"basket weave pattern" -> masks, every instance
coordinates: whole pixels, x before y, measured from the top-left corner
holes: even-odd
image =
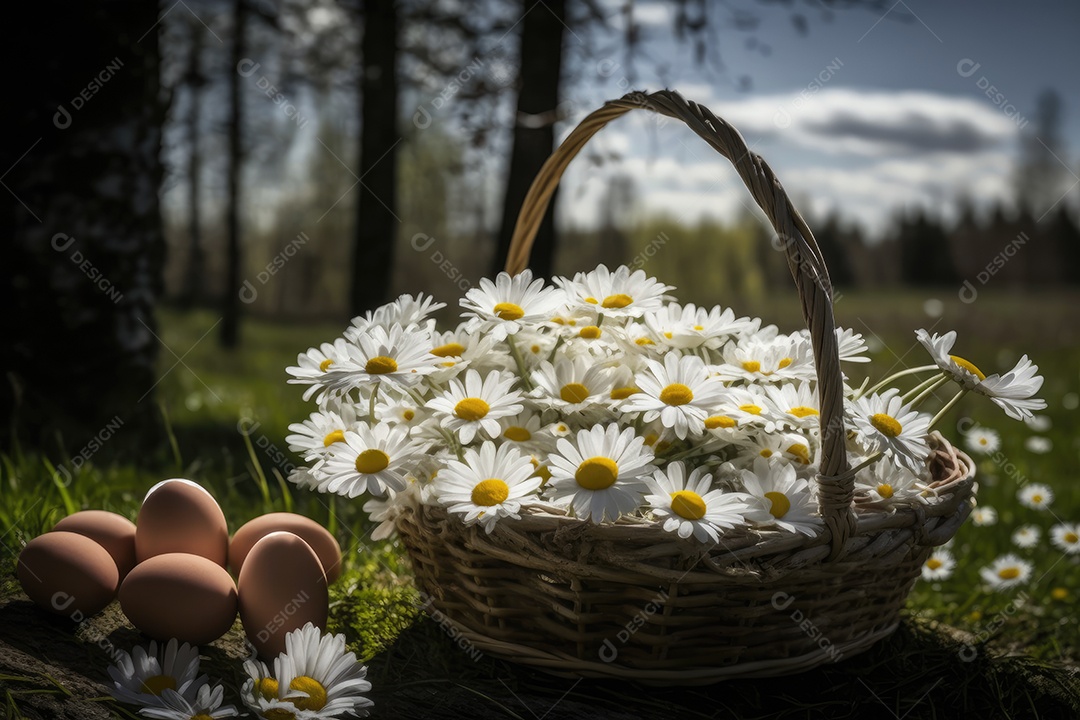
[[[563,170],[591,136],[610,121],[633,109],[647,109],[683,121],[733,164],[781,238],[811,336],[818,375],[822,429],[817,498],[826,529],[816,537],[747,528],[727,533],[712,547],[682,540],[643,519],[624,518],[612,525],[598,525],[535,508],[523,511],[521,521],[499,522],[489,536],[477,525],[467,527],[438,507],[415,505],[403,508],[394,522],[412,561],[418,586],[465,638],[483,652],[562,675],[633,678],[644,682],[688,684],[796,672],[858,653],[897,628],[901,608],[931,549],[951,538],[973,508],[974,469],[970,460],[935,432],[930,465],[935,502],[885,505],[854,504],[854,479],[846,460],[842,384],[832,310],[832,291],[824,261],[808,227],[765,162],[747,148],[738,132],[706,109],[668,90],[652,94],[632,93],[589,115],[548,160],[525,199],[506,267],[512,275],[525,267],[533,238]]]

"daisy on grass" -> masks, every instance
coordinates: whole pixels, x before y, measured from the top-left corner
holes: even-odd
[[[964,433],[965,442],[967,446],[972,452],[980,454],[988,454],[997,450],[1000,446],[1000,435],[995,430],[979,426]]]
[[[663,522],[663,529],[667,532],[676,532],[680,538],[687,538],[692,535],[699,541],[716,543],[719,539],[718,531],[744,525],[748,515],[758,520],[767,519],[759,503],[750,494],[735,492],[726,492],[712,489],[712,475],[703,467],[695,468],[687,478],[684,464],[680,461],[669,463],[664,470],[656,470],[648,481],[652,494],[646,496],[646,500],[653,514]]]
[[[321,492],[330,492],[352,498],[368,492],[377,497],[383,496],[388,489],[399,491],[404,489],[407,483],[406,476],[411,464],[423,457],[424,447],[409,438],[407,427],[380,423],[370,426],[361,422],[355,429],[345,433],[345,442],[333,446],[317,475],[318,481],[317,489]]]
[[[922,579],[929,581],[946,579],[950,577],[955,569],[956,563],[955,559],[947,549],[939,548],[932,552],[923,566],[921,573]]]
[[[372,688],[366,677],[366,667],[359,663],[354,653],[346,651],[345,635],[327,635],[310,623],[285,635],[286,651],[275,658],[273,675],[262,662],[248,660],[243,664],[248,676],[241,693],[245,703],[258,717],[268,720],[326,720],[348,716],[366,717],[373,702],[362,695]]]
[[[499,418],[520,414],[523,408],[520,391],[510,389],[515,381],[515,377],[497,370],[490,372],[483,378],[476,370],[470,368],[466,373],[464,385],[456,379],[451,379],[445,393],[427,402],[427,408],[442,418],[442,426],[457,434],[463,444],[469,444],[481,429],[490,438],[498,437],[500,430]]]
[[[499,519],[505,517],[519,519],[521,501],[534,493],[541,486],[541,478],[534,476],[535,468],[529,455],[523,455],[509,445],[503,445],[496,449],[494,442],[484,442],[479,451],[469,448],[464,451],[464,462],[451,459],[435,478],[435,494],[441,504],[451,513],[464,515],[464,525],[479,523],[489,535]]]
[[[663,364],[653,360],[646,360],[647,369],[635,376],[635,385],[641,390],[628,398],[621,408],[626,412],[642,412],[644,422],[650,422],[658,417],[665,428],[671,428],[679,439],[684,439],[690,434],[698,435],[703,432],[704,422],[709,415],[709,411],[724,394],[725,388],[720,381],[710,376],[703,361],[695,356],[680,357],[673,353],[665,355]]]
[[[1031,548],[1037,545],[1041,536],[1041,531],[1039,527],[1034,525],[1024,525],[1016,529],[1012,535],[1012,542],[1019,547],[1027,549]]]
[[[980,570],[980,577],[994,590],[1005,590],[1027,582],[1031,575],[1032,565],[1014,554],[1008,553],[997,558],[991,565]]]
[[[1044,484],[1036,483],[1032,483],[1019,490],[1017,496],[1020,503],[1026,507],[1037,510],[1045,510],[1052,502],[1054,498],[1054,494],[1050,487]]]
[[[286,381],[290,384],[298,384],[311,385],[303,394],[304,401],[309,400],[313,394],[325,388],[326,373],[336,365],[340,367],[342,363],[348,360],[348,342],[343,338],[339,338],[332,343],[322,343],[319,348],[311,348],[297,357],[297,366],[286,367],[286,372],[293,377]]]
[[[144,716],[161,720],[216,720],[220,718],[233,717],[238,714],[236,708],[230,705],[223,706],[224,689],[219,683],[212,688],[207,684],[200,687],[193,702],[174,690],[166,688],[161,695],[163,706],[142,708],[139,713]]]
[[[553,363],[543,361],[531,375],[535,388],[530,394],[541,407],[555,409],[565,413],[579,412],[595,405],[606,405],[612,385],[611,371],[594,362],[591,358],[584,354],[573,358],[562,358]]]
[[[480,331],[488,334],[498,342],[520,331],[524,325],[533,325],[546,321],[563,303],[563,295],[554,288],[544,287],[543,279],[533,280],[532,271],[527,269],[512,277],[504,272],[499,273],[494,283],[486,278],[480,279],[478,287],[469,289],[459,303],[466,311],[463,316],[471,319],[467,326],[470,331]]]
[[[942,336],[932,335],[921,329],[916,332],[918,340],[927,350],[937,366],[946,372],[952,379],[965,388],[987,396],[1013,419],[1024,420],[1032,416],[1032,411],[1046,409],[1046,402],[1032,397],[1042,388],[1043,378],[1037,374],[1038,368],[1024,355],[1011,370],[1002,376],[995,374],[988,377],[970,361],[962,357],[949,354],[956,340],[956,331],[951,331]]]
[[[815,514],[817,509],[811,488],[807,480],[797,478],[795,468],[790,464],[770,463],[766,458],[755,458],[753,470],[743,470],[741,474],[742,483],[748,493],[760,499],[769,513],[768,522],[790,532],[798,532],[812,537],[818,533],[824,523],[821,517]]]
[[[998,517],[996,509],[990,506],[979,506],[972,510],[971,515],[971,519],[974,525],[982,527],[992,526],[997,523]]]
[[[909,470],[889,462],[879,461],[859,471],[856,477],[856,492],[862,492],[867,494],[873,502],[886,502],[907,499],[917,496],[922,489],[919,485],[919,478]]]
[[[291,451],[302,454],[305,460],[309,462],[323,458],[333,444],[344,442],[344,432],[353,428],[356,422],[356,416],[352,404],[342,403],[339,407],[340,412],[325,410],[312,413],[309,418],[301,423],[289,424],[288,429],[294,433],[285,437]]]
[[[615,423],[606,426],[599,425],[578,432],[574,442],[561,438],[557,443],[557,454],[548,455],[548,464],[552,477],[546,484],[551,500],[561,507],[572,507],[576,516],[598,523],[630,513],[641,506],[643,494],[649,489],[644,478],[656,468],[650,464],[653,454],[644,448],[644,439],[636,436],[632,427],[621,430]]]
[[[1031,436],[1025,440],[1024,447],[1029,451],[1036,454],[1046,454],[1052,450],[1053,444],[1051,440],[1047,438],[1039,436]]]
[[[110,691],[114,698],[123,703],[148,707],[164,707],[163,692],[168,689],[178,692],[185,700],[194,701],[198,690],[207,680],[206,675],[198,676],[200,662],[198,648],[185,643],[181,644],[174,638],[162,646],[152,639],[147,650],[137,645],[130,654],[120,650],[114,665],[110,665],[107,670],[114,684]]]
[[[659,309],[662,305],[664,294],[674,288],[649,277],[640,269],[632,273],[627,266],[619,266],[613,274],[606,266],[602,264],[589,273],[577,273],[573,280],[558,277],[553,280],[564,290],[567,305],[572,309],[585,308],[610,317],[642,317],[647,311]]]
[[[1080,525],[1073,523],[1060,523],[1053,526],[1050,530],[1051,541],[1054,546],[1070,555],[1080,553]]]
[[[929,415],[916,412],[908,405],[904,405],[897,389],[891,388],[884,393],[862,397],[855,401],[852,411],[857,431],[872,452],[882,452],[913,472],[918,473],[924,468],[929,449],[926,439],[931,419]]]
[[[1035,432],[1047,432],[1052,426],[1052,422],[1050,416],[1040,415],[1034,415],[1025,419],[1025,425]]]

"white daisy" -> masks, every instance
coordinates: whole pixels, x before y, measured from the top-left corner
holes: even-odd
[[[966,446],[973,452],[979,454],[989,454],[1000,448],[1000,435],[994,430],[980,426],[976,426],[964,434]]]
[[[340,412],[325,410],[312,413],[309,418],[301,423],[289,424],[288,429],[294,433],[285,437],[290,450],[303,455],[305,461],[310,462],[323,458],[333,444],[344,442],[344,433],[356,425],[356,415],[352,405],[348,403],[335,404]]]
[[[551,478],[546,485],[552,501],[562,507],[572,507],[575,515],[599,523],[605,520],[614,520],[639,508],[648,487],[644,478],[656,468],[650,464],[653,454],[643,447],[644,439],[635,435],[633,428],[620,429],[615,423],[606,426],[599,425],[578,432],[574,442],[564,439],[557,440],[557,454],[549,455],[548,462]]]
[[[427,402],[427,408],[441,419],[443,427],[457,434],[463,444],[471,443],[481,429],[490,439],[500,435],[500,418],[516,415],[523,410],[520,391],[511,389],[517,378],[497,370],[489,372],[484,378],[476,370],[469,368],[466,373],[464,385],[456,379],[450,380],[448,388],[440,395]]]
[[[517,415],[505,417],[500,420],[501,432],[499,436],[499,440],[527,453],[539,450],[554,449],[554,440],[547,428],[542,425],[540,414],[527,410]]]
[[[594,271],[587,273],[577,273],[572,280],[560,277],[554,278],[554,282],[564,290],[567,304],[571,309],[590,309],[609,317],[641,317],[645,312],[658,310],[662,305],[665,293],[675,288],[660,283],[654,278],[648,277],[644,271],[639,269],[632,273],[627,266],[620,266],[613,273],[602,263]]]
[[[518,332],[525,326],[535,325],[544,321],[563,304],[563,294],[554,288],[545,287],[543,279],[533,279],[531,270],[527,269],[513,277],[504,272],[499,273],[494,283],[486,278],[480,279],[478,287],[470,288],[460,302],[461,307],[465,309],[463,316],[471,319],[468,325],[470,331],[480,331],[488,334],[498,342]]]
[[[783,419],[779,410],[764,392],[764,386],[754,384],[743,387],[728,387],[719,398],[712,411],[713,415],[725,416],[733,419],[741,426],[756,426],[762,428],[767,432],[773,432]]]
[[[405,328],[426,323],[430,314],[436,310],[446,307],[445,303],[435,301],[433,297],[419,293],[416,297],[404,293],[394,301],[368,312],[364,316],[353,319],[352,326],[346,335],[350,340],[368,331],[373,327],[380,327],[389,332],[395,324]]]
[[[1031,436],[1025,440],[1024,447],[1030,452],[1037,454],[1045,454],[1050,452],[1053,447],[1052,441],[1048,438],[1037,436]]]
[[[138,645],[130,652],[118,651],[115,663],[106,669],[114,684],[110,691],[114,698],[123,703],[148,707],[165,707],[162,695],[166,689],[176,690],[185,700],[194,701],[199,688],[206,683],[206,675],[198,675],[200,661],[198,648],[185,643],[180,644],[175,638],[162,646],[152,639],[147,650]]]
[[[816,514],[817,508],[811,486],[807,480],[797,478],[793,465],[771,462],[759,456],[754,462],[753,470],[742,470],[741,479],[746,492],[761,499],[763,508],[769,512],[768,522],[788,531],[801,533],[812,537],[818,533],[824,524],[822,518]]]
[[[709,411],[726,392],[720,380],[710,377],[703,360],[695,356],[678,356],[674,353],[667,353],[662,364],[653,360],[647,360],[647,369],[635,376],[635,385],[642,391],[630,396],[622,406],[624,412],[642,412],[644,422],[650,422],[658,417],[664,426],[673,429],[678,439],[685,439],[689,434],[698,435],[703,432],[705,419],[710,415]]]
[[[311,385],[305,391],[303,397],[305,401],[309,400],[314,393],[321,390],[325,387],[326,374],[335,365],[339,367],[348,360],[348,342],[343,338],[339,338],[332,343],[324,343],[318,348],[311,348],[305,352],[298,355],[297,366],[286,367],[286,372],[293,377],[286,382],[290,384],[298,384]]]
[[[736,318],[731,308],[722,310],[718,305],[709,310],[689,304],[684,307],[676,303],[670,303],[658,310],[644,314],[644,322],[652,332],[652,336],[660,339],[663,344],[676,348],[685,349],[700,347],[719,348],[727,338],[754,332],[760,324],[759,320],[752,320],[748,317]]]
[[[847,328],[836,328],[839,359],[844,362],[868,363],[871,359],[865,356],[867,347],[862,335]],[[807,339],[809,339],[809,331],[805,331]]]
[[[368,492],[377,497],[383,496],[388,488],[399,492],[406,487],[406,476],[412,463],[423,456],[424,446],[410,438],[406,426],[379,423],[371,427],[365,423],[359,423],[356,428],[345,433],[345,442],[333,445],[319,472],[318,492],[330,492],[352,498]]]
[[[1031,548],[1037,545],[1041,536],[1041,531],[1039,527],[1034,525],[1025,525],[1017,528],[1012,535],[1012,542],[1019,547],[1027,549]]]
[[[455,330],[444,333],[432,332],[430,353],[437,358],[436,370],[427,377],[432,383],[441,384],[458,375],[467,368],[476,364],[482,364],[487,367],[494,366],[509,370],[513,367],[513,360],[507,353],[497,351],[495,339],[485,334],[470,332],[464,324],[460,324]]]
[[[396,510],[402,504],[398,497],[409,490],[397,493],[389,489],[385,498],[371,498],[364,503],[362,508],[372,522],[378,523],[369,536],[376,541],[391,537],[396,531],[394,520],[397,514]],[[409,485],[410,489],[415,483]]]
[[[778,411],[778,415],[785,426],[795,429],[800,428],[813,428],[818,427],[820,423],[819,400],[811,383],[802,382],[797,384],[791,383],[765,386],[765,391],[767,396]]]
[[[909,405],[904,405],[897,389],[891,388],[880,395],[872,395],[859,398],[851,408],[856,430],[872,452],[882,452],[915,473],[920,473],[930,452],[926,439],[929,430],[930,416],[913,410]]]
[[[1070,555],[1080,553],[1080,524],[1072,523],[1059,523],[1050,528],[1051,541],[1054,546]]]
[[[1046,401],[1032,398],[1042,386],[1043,378],[1037,374],[1038,368],[1024,355],[1011,370],[1003,376],[996,374],[987,377],[980,369],[967,359],[950,353],[957,336],[955,330],[940,336],[932,335],[921,329],[916,332],[918,340],[927,350],[936,364],[954,380],[965,388],[987,396],[1013,419],[1024,420],[1032,415],[1032,410],[1046,409]]]
[[[1052,421],[1050,417],[1045,415],[1034,415],[1024,420],[1026,426],[1033,431],[1038,432],[1047,432],[1052,426]]]
[[[790,433],[781,434],[775,433],[749,432],[737,437],[732,437],[729,441],[743,449],[732,462],[748,468],[758,457],[772,461],[776,460],[799,466],[810,466],[813,462],[809,441],[803,436]]]
[[[648,481],[652,493],[645,497],[652,513],[663,522],[663,529],[667,532],[676,532],[680,538],[687,538],[692,535],[700,542],[719,542],[719,531],[745,525],[747,515],[758,521],[769,518],[755,498],[747,493],[712,490],[712,475],[703,467],[695,468],[687,479],[684,465],[680,460],[669,464],[664,470],[656,470]]]
[[[981,527],[992,526],[996,524],[998,519],[997,511],[992,506],[980,506],[971,511],[971,519],[974,525]]]
[[[922,489],[919,485],[919,478],[909,470],[882,459],[859,471],[856,477],[856,492],[866,493],[873,502],[885,502],[908,499],[917,496]]]
[[[355,654],[346,650],[345,636],[325,634],[310,622],[302,628],[288,633],[285,638],[286,650],[274,660],[274,674],[270,674],[264,664],[249,660],[243,665],[249,677],[241,688],[244,702],[257,716],[274,720],[328,720],[349,715],[366,717],[373,702],[362,695],[372,688],[366,677],[366,667],[357,661]]]
[[[211,688],[208,684],[200,687],[194,701],[190,701],[174,690],[166,688],[161,695],[164,707],[148,707],[140,709],[140,715],[161,720],[216,720],[220,718],[233,717],[239,713],[232,705],[222,705],[225,689],[218,683]]]
[[[396,387],[407,387],[416,383],[425,375],[435,371],[438,358],[430,353],[427,333],[394,325],[388,331],[380,326],[373,326],[355,338],[355,343],[348,346],[349,362],[339,370],[334,370],[332,365],[326,376],[327,387],[333,393],[342,393],[360,387],[371,389],[384,382]]]
[[[553,363],[545,361],[530,375],[536,388],[528,394],[542,408],[552,408],[568,414],[582,411],[596,405],[606,405],[612,386],[612,371],[596,363],[589,356],[581,355],[573,358],[562,358]]]
[[[994,590],[1005,590],[1027,582],[1031,575],[1032,565],[1014,554],[1008,553],[995,559],[991,565],[980,570],[980,575],[990,588]]]
[[[770,340],[763,339],[762,334],[737,342],[728,342],[721,351],[722,362],[714,368],[722,380],[729,381],[746,381],[756,383],[785,382],[796,380],[811,381],[816,377],[809,340],[796,333],[792,335],[782,335]]]
[[[921,571],[922,579],[929,581],[948,579],[952,574],[956,566],[956,562],[953,556],[947,549],[940,548],[933,551],[924,564]]]
[[[1025,486],[1018,491],[1017,496],[1020,503],[1026,507],[1037,510],[1045,510],[1052,502],[1054,498],[1053,490],[1048,486],[1040,483],[1033,483]]]
[[[435,479],[435,494],[439,501],[450,513],[463,514],[464,525],[481,524],[486,533],[490,533],[499,519],[505,517],[519,519],[520,504],[541,486],[541,478],[534,476],[535,469],[529,455],[523,455],[508,444],[497,448],[493,442],[484,442],[478,452],[471,448],[464,451],[464,462],[450,460]]]

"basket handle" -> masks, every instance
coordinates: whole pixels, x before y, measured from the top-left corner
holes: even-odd
[[[646,109],[684,122],[733,165],[779,236],[800,298],[804,320],[810,332],[817,373],[820,408],[821,450],[818,484],[819,509],[831,536],[830,560],[839,557],[847,540],[855,531],[855,516],[852,508],[854,477],[849,471],[845,448],[843,389],[832,304],[832,288],[826,264],[812,233],[769,166],[761,157],[750,151],[737,129],[702,106],[686,100],[675,91],[666,90],[653,93],[633,92],[609,102],[583,119],[543,165],[525,197],[512,238],[505,269],[511,276],[526,268],[534,239],[562,173],[588,140],[609,122],[635,109]]]

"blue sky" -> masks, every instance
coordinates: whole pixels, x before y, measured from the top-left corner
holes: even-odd
[[[1054,87],[1064,99],[1065,162],[1070,185],[1079,169],[1076,153],[1080,148],[1079,44],[1080,2],[1031,3],[901,0],[886,14],[859,8],[835,11],[827,22],[818,3],[729,3],[759,15],[760,25],[754,33],[721,28],[716,36],[725,68],[706,72],[694,63],[690,48],[675,41],[671,28],[674,3],[635,3],[635,17],[644,27],[647,53],[666,62],[669,71],[660,76],[647,61],[638,62],[635,88],[659,89],[665,84],[706,105],[740,129],[753,148],[768,160],[799,204],[819,213],[835,208],[875,231],[898,206],[924,204],[949,212],[952,198],[963,192],[982,202],[1010,196],[1019,127],[1032,119],[1038,93]],[[602,149],[624,155],[622,170],[640,183],[645,208],[669,210],[689,219],[706,215],[729,217],[747,200],[735,174],[697,138],[669,127],[650,137],[641,118],[612,125],[593,141]],[[580,167],[568,173],[568,183],[579,185],[562,199],[570,223],[591,224],[607,175],[617,170]],[[575,119],[607,97],[620,95],[626,83],[621,68],[611,73],[616,57],[597,60],[596,78],[590,82],[588,62],[575,91]],[[716,3],[710,10],[718,28],[730,23],[731,11]],[[799,36],[791,20],[794,10],[805,14],[810,32]],[[767,55],[749,46],[751,36],[770,47]],[[743,75],[753,81],[749,90],[739,88]],[[1073,202],[1080,193],[1075,187],[1063,202]]]

